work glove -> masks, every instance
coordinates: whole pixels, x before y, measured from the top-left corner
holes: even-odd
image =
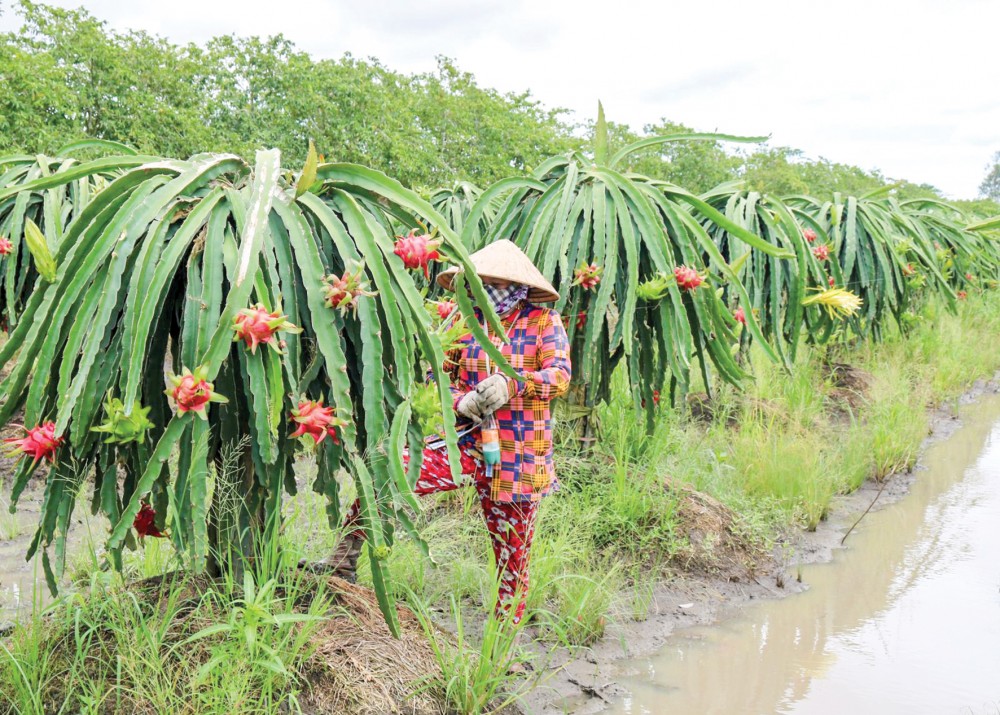
[[[491,414],[509,402],[510,398],[507,378],[503,375],[498,373],[488,377],[478,384],[476,390],[478,397],[478,406],[483,416]]]
[[[482,421],[484,415],[481,408],[479,394],[474,390],[465,394],[459,401],[456,407],[457,414],[472,420],[477,423]]]

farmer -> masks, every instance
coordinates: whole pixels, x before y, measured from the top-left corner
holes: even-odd
[[[462,474],[470,479],[477,490],[496,559],[499,579],[498,614],[508,613],[516,599],[513,622],[521,621],[528,585],[528,564],[539,500],[557,487],[553,466],[550,401],[566,393],[571,377],[568,339],[558,312],[536,304],[558,301],[559,295],[525,254],[509,240],[501,240],[471,255],[471,260],[504,327],[505,337],[489,335],[520,377],[516,380],[492,371],[482,348],[469,333],[459,341],[461,345],[446,356],[446,369],[450,376],[459,435],[468,430],[459,440]],[[424,495],[458,488],[451,475],[446,449],[438,439],[425,449],[415,494]],[[323,564],[326,569],[353,582],[364,532],[356,530],[348,534]],[[482,457],[479,424],[491,415],[495,417],[500,443],[500,463],[493,467],[491,478]],[[439,274],[437,281],[446,290],[454,290],[455,267]],[[356,524],[360,506],[356,501],[345,519],[345,525]]]

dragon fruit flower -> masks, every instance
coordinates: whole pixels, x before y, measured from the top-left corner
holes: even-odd
[[[324,302],[327,307],[340,310],[342,315],[346,315],[350,311],[356,313],[359,298],[374,296],[378,294],[367,290],[367,285],[364,280],[365,274],[364,264],[360,264],[355,270],[345,270],[342,276],[330,275],[324,279]]]
[[[156,512],[148,503],[143,502],[138,513],[133,522],[133,527],[140,538],[151,537],[158,538],[162,538],[167,535],[155,527]]]
[[[294,437],[312,436],[315,445],[319,445],[329,434],[334,443],[340,444],[335,429],[345,426],[347,422],[336,417],[336,411],[334,407],[324,407],[321,399],[317,401],[301,399],[297,407],[292,409],[290,421],[298,426],[289,436]]]
[[[53,462],[55,453],[64,441],[63,437],[55,435],[55,424],[52,420],[31,428],[25,428],[26,435],[21,438],[6,439],[4,442],[13,446],[8,450],[7,456],[13,456],[19,454],[23,454],[31,457],[34,464],[42,460]]]
[[[405,236],[397,238],[394,248],[394,253],[402,259],[405,267],[411,270],[422,268],[426,279],[429,279],[429,262],[440,259],[440,255],[437,249],[441,244],[440,240],[431,240],[430,235],[417,235],[417,229],[413,229]]]
[[[803,232],[803,236],[809,243],[813,243],[817,238],[817,233],[812,229],[805,229]]]
[[[681,265],[675,268],[674,271],[676,281],[679,288],[685,291],[691,291],[699,287],[703,283],[704,279],[695,269]]]
[[[170,374],[168,380],[172,386],[164,392],[175,401],[179,416],[189,412],[193,412],[203,419],[207,419],[207,406],[209,402],[227,403],[228,399],[214,392],[212,383],[206,381],[205,367],[200,367],[193,373],[185,367],[180,376]]]
[[[8,238],[0,236],[0,256],[5,256],[10,254],[13,250],[13,244]]]
[[[826,244],[821,244],[816,246],[812,249],[813,255],[820,261],[824,261],[828,260],[829,256],[829,248]]]
[[[734,311],[733,316],[736,321],[737,322],[745,326],[747,323],[745,311],[741,306]]]
[[[302,330],[290,322],[278,311],[268,312],[263,305],[258,303],[254,307],[241,310],[234,319],[233,328],[235,332],[233,342],[243,340],[254,354],[259,344],[266,344],[276,351],[281,352],[274,338],[276,333],[280,331],[298,333]]]
[[[600,275],[604,269],[595,263],[588,264],[583,264],[575,270],[573,285],[579,285],[586,290],[590,290],[596,287],[600,282]]]

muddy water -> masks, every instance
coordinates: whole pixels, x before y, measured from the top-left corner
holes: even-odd
[[[620,681],[632,694],[614,706],[613,712],[683,715],[799,713],[813,715],[839,714],[1000,713],[1000,397],[990,397],[963,412],[964,426],[949,438],[930,447],[910,495],[890,507],[868,514],[831,563],[802,567],[802,577],[810,590],[782,600],[757,602],[743,608],[739,616],[717,625],[678,632],[660,654],[631,662]]]

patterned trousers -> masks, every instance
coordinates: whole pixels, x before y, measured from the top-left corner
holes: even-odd
[[[471,476],[476,487],[496,561],[499,585],[498,598],[495,609],[499,617],[509,612],[516,601],[512,622],[517,623],[522,619],[529,582],[528,569],[537,511],[538,502],[502,503],[490,499],[490,485],[483,463],[469,453],[470,444],[460,445],[461,474]],[[420,496],[458,489],[451,475],[446,448],[424,450],[420,473],[413,492]],[[357,524],[360,509],[360,501],[355,501],[345,519],[345,527]],[[354,534],[363,538],[364,532],[358,529]],[[409,453],[404,455],[404,465],[408,465]]]

